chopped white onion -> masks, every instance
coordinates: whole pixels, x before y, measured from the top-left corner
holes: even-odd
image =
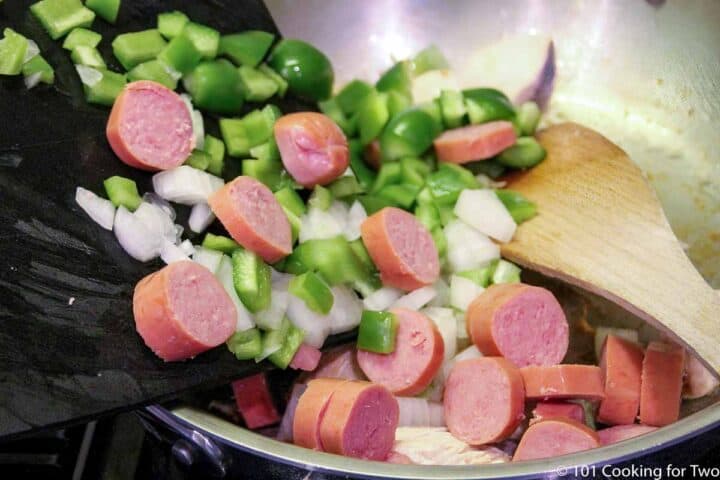
[[[195,252],[195,247],[189,239],[187,239],[181,242],[180,242],[178,246],[189,256],[193,256]]]
[[[39,84],[42,77],[42,72],[38,72],[24,77],[24,83],[26,87],[28,90],[33,88]]]
[[[175,210],[171,204],[166,200],[162,198],[154,192],[147,192],[143,194],[142,201],[155,205],[160,208],[170,217],[172,221],[175,221],[177,215]]]
[[[330,331],[330,319],[328,315],[323,315],[309,309],[304,301],[294,295],[290,294],[289,297],[288,306],[286,314],[289,320],[297,327],[305,332],[304,342],[316,348],[321,348]]]
[[[444,345],[444,361],[448,361],[455,356],[457,348],[457,326],[453,310],[448,308],[434,307],[429,307],[421,311],[426,315],[435,323],[443,339]]]
[[[487,189],[465,189],[460,194],[454,208],[455,215],[467,224],[493,239],[503,242],[509,242],[514,235],[517,225],[504,205],[493,190]]]
[[[192,110],[191,114],[192,124],[195,140],[195,149],[202,150],[204,146],[204,136],[205,138],[204,122],[202,114],[199,110]]]
[[[291,391],[290,397],[287,403],[276,437],[277,440],[285,442],[293,442],[293,426],[295,413],[298,401],[307,388],[307,385],[303,383],[295,383]]]
[[[361,237],[360,227],[367,217],[367,213],[362,205],[359,201],[355,201],[350,208],[348,213],[347,222],[344,233],[345,236],[348,241],[353,241]]]
[[[23,60],[23,64],[28,62],[34,57],[40,53],[40,50],[36,42],[31,39],[27,39],[27,46],[24,58]]]
[[[433,286],[437,293],[435,297],[428,303],[431,306],[443,307],[448,305],[450,300],[450,288],[447,282],[442,278],[438,278],[438,279],[433,285]]]
[[[186,260],[190,259],[188,254],[179,246],[164,239],[160,248],[160,257],[166,264],[170,264],[174,262]]]
[[[115,207],[110,200],[105,199],[88,190],[78,186],[76,189],[75,201],[91,218],[103,228],[107,230],[112,230],[115,216]]]
[[[198,203],[192,207],[188,221],[188,225],[190,230],[196,233],[202,233],[216,218],[210,207],[207,203],[203,202],[202,203]]]
[[[595,331],[594,344],[596,357],[599,361],[604,342],[608,335],[614,335],[635,343],[639,343],[639,335],[637,330],[632,329],[598,326]]]
[[[189,113],[192,117],[192,113],[194,109],[193,107],[192,100],[189,94],[185,93],[183,93],[179,95],[188,110]],[[187,89],[185,90],[189,90],[191,89]]]
[[[162,237],[157,235],[155,232],[147,228],[143,221],[135,216],[124,207],[120,206],[117,210],[114,221],[113,230],[118,241],[122,247],[129,255],[138,260],[143,262],[148,261],[158,256],[162,241]]]
[[[412,291],[396,300],[392,305],[392,308],[406,308],[412,310],[419,310],[431,301],[437,293],[433,286],[425,286]]]
[[[301,217],[301,223],[298,240],[301,243],[314,239],[327,239],[342,235],[346,227],[348,218],[348,207],[343,203],[335,200],[326,211],[312,206],[308,209],[307,213]]]
[[[443,380],[447,379],[453,367],[457,362],[476,358],[480,358],[484,356],[478,349],[475,345],[471,345],[457,354],[450,360],[444,363],[441,370],[441,373]]]
[[[207,202],[209,196],[224,185],[224,181],[220,178],[203,171],[186,165],[183,165],[178,167],[155,174],[152,179],[155,192],[161,197],[167,200],[187,205],[192,205]]]
[[[369,310],[380,311],[388,309],[393,303],[403,295],[403,291],[393,287],[389,287],[385,286],[375,291],[366,297],[363,301],[364,309]]]
[[[181,79],[182,77],[182,72],[180,72],[176,70],[169,65],[163,62],[160,62],[167,74],[176,81]]]
[[[330,329],[330,334],[336,334],[351,330],[359,325],[363,309],[363,304],[353,289],[343,285],[338,285],[331,288],[334,298],[333,305],[328,315],[330,319],[329,327]]]
[[[443,427],[399,427],[396,431],[393,452],[406,456],[413,464],[438,466],[439,465],[480,465],[509,462],[511,458],[501,450],[492,446],[471,446],[455,437]]]
[[[198,263],[204,266],[215,275],[223,258],[223,253],[218,251],[202,247],[203,246],[196,246],[193,255],[193,260]]]
[[[254,327],[255,323],[251,314],[244,305],[238,296],[235,289],[233,281],[233,271],[231,259],[228,255],[224,255],[217,270],[216,276],[230,297],[236,308],[237,317],[236,322],[236,331],[243,331]]]
[[[459,220],[453,220],[445,227],[444,231],[447,241],[447,256],[449,265],[454,273],[478,268],[490,262],[490,261],[500,257],[500,251],[499,246],[492,242],[489,238],[472,227]]]
[[[425,398],[411,397],[403,397],[397,396],[399,411],[399,427],[436,427],[445,426],[443,405],[439,403],[429,401]]]
[[[469,336],[467,332],[467,328],[466,315],[464,311],[460,312],[455,312],[455,317],[457,328],[457,337],[459,341],[463,341],[469,339]]]
[[[454,72],[450,70],[432,70],[421,74],[412,80],[412,97],[415,104],[430,102],[437,98],[440,94],[442,90],[451,90],[455,91],[459,90],[458,84]]]
[[[484,288],[480,286],[471,280],[457,275],[452,275],[450,279],[450,305],[460,310],[465,311],[473,300],[484,291]]]
[[[76,65],[75,67],[78,74],[83,84],[89,87],[92,87],[102,80],[103,76],[102,72],[94,68],[83,65]]]
[[[141,221],[149,232],[156,236],[161,240],[165,240],[174,244],[178,243],[177,231],[172,219],[168,215],[161,207],[143,201],[133,214],[137,219]]]
[[[255,321],[258,326],[266,330],[274,330],[280,327],[288,307],[290,294],[288,293],[287,288],[283,289],[277,289],[273,287],[271,290],[270,303],[266,309],[255,313]]]
[[[276,270],[271,267],[271,280],[272,288],[276,289],[287,290],[289,285],[290,280],[294,277],[294,275],[281,272]]]

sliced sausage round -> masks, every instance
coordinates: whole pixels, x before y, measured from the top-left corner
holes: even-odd
[[[561,362],[567,351],[569,343],[569,326],[562,308],[552,293],[544,288],[517,283],[492,285],[477,297],[469,306],[466,313],[466,321],[468,333],[473,342],[483,354],[493,356],[498,355],[503,356],[519,367],[531,365],[553,365]]]
[[[641,423],[653,426],[663,426],[677,421],[679,417],[685,360],[685,349],[676,345],[653,341],[648,344],[642,366],[639,417]]]
[[[443,400],[445,419],[448,429],[455,437],[471,445],[481,445],[500,441],[510,436],[520,424],[524,417],[524,401],[525,395],[522,378],[517,368],[509,361],[500,357],[484,357],[457,362],[453,367],[445,384],[445,391]]]
[[[380,354],[362,350],[357,351],[358,364],[369,380],[387,387],[393,394],[411,396],[422,392],[430,383],[438,371],[442,363],[444,355],[444,345],[443,340],[434,322],[425,315],[419,312],[402,308],[396,308],[391,310],[398,322],[395,349],[391,354]]]
[[[410,213],[395,207],[386,207],[367,218],[361,225],[362,240],[379,271],[383,284],[410,291],[435,282],[439,276],[440,266],[438,252],[430,232]]]
[[[317,368],[321,358],[322,354],[320,350],[305,343],[302,343],[294,355],[289,365],[293,369],[311,372]]]
[[[602,400],[604,396],[604,388],[600,367],[590,365],[564,364],[565,365],[541,366],[530,366],[519,369],[524,381],[526,397],[533,400],[564,399],[575,399]]]
[[[439,161],[459,164],[491,158],[516,143],[516,134],[512,124],[507,121],[494,121],[488,123],[466,126],[447,130],[434,140],[434,146]]]
[[[397,401],[390,391],[381,385],[359,381],[352,381],[344,384],[333,393],[320,425],[320,434],[324,451],[356,458],[381,461],[386,459],[393,446],[399,417],[399,409]]]
[[[657,427],[648,426],[646,425],[633,424],[631,425],[620,425],[599,430],[597,432],[601,445],[608,445],[639,436],[657,430]]]
[[[513,457],[513,461],[532,460],[559,456],[599,447],[600,443],[597,433],[582,423],[573,420],[561,418],[552,418],[532,424],[523,435]]]
[[[208,202],[213,212],[221,222],[234,240],[247,249],[256,253],[269,263],[274,263],[291,253],[292,248],[290,223],[281,206],[269,188],[254,178],[246,176],[239,176],[211,195]]]
[[[341,129],[328,116],[315,112],[300,112],[281,116],[274,125],[274,134],[283,164],[294,180],[303,186],[308,188],[329,183],[344,173],[349,164],[349,152],[347,140]]]
[[[312,373],[301,375],[299,381],[304,381],[315,378],[335,378],[349,380],[367,380],[357,362],[355,345],[345,345],[323,353],[318,366]]]
[[[320,433],[320,426],[333,393],[347,383],[346,380],[321,378],[309,381],[306,389],[299,399],[296,408],[293,423],[293,441],[296,445],[323,451],[323,445]]]
[[[111,147],[117,156],[126,164],[143,170],[154,171],[170,169],[182,165],[196,145],[190,113],[186,105],[178,94],[159,83],[143,80],[127,84],[114,102],[106,129],[106,134]]]
[[[562,402],[538,402],[532,413],[533,417],[530,421],[531,424],[550,418],[560,417],[567,418],[583,423],[585,418],[584,410],[582,406],[576,403]]]
[[[615,335],[609,335],[605,341],[600,360],[600,366],[604,383],[605,397],[601,403],[598,413],[598,420],[605,424],[614,425],[633,424],[637,418],[640,401],[641,374],[643,358],[643,349],[638,345]]]
[[[168,265],[162,269],[143,278],[135,287],[133,301],[133,310],[136,328],[146,344],[161,358],[166,361],[175,361],[191,358],[226,341],[235,331],[237,313],[233,302],[213,274],[206,268],[192,261],[180,261]]]

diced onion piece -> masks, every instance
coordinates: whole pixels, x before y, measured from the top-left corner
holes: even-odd
[[[116,211],[115,207],[110,200],[105,199],[88,190],[78,186],[76,189],[75,201],[91,218],[103,228],[107,230],[112,230]]]
[[[197,110],[192,110],[191,113],[192,124],[195,140],[195,149],[202,150],[204,146],[204,140],[205,134],[203,117],[201,112]]]
[[[424,398],[410,397],[397,397],[399,409],[399,427],[436,427],[445,426],[444,417],[443,405],[435,402],[431,402]]]
[[[637,330],[631,329],[600,326],[595,328],[594,344],[596,357],[599,361],[604,342],[608,335],[614,335],[635,343],[639,343],[639,335]]]
[[[236,331],[243,331],[254,327],[255,323],[251,314],[246,308],[238,296],[235,289],[233,281],[233,269],[231,260],[229,256],[224,255],[217,270],[216,276],[231,299],[235,306],[237,315],[236,322]]]
[[[161,240],[165,240],[174,244],[178,243],[177,231],[174,222],[163,209],[156,205],[145,202],[142,202],[133,214],[138,219],[143,223],[149,232],[156,236]]]
[[[465,189],[461,193],[454,208],[455,215],[467,224],[493,239],[503,242],[510,242],[515,232],[517,226],[507,209],[492,189]]]
[[[299,399],[306,389],[308,385],[301,383],[295,383],[291,391],[290,397],[287,403],[276,437],[277,440],[285,442],[292,442],[293,438],[293,428],[295,412]]]
[[[348,219],[348,208],[343,202],[334,201],[327,211],[311,206],[306,214],[301,217],[301,223],[298,240],[301,243],[314,239],[326,239],[333,238],[344,233]]]
[[[333,305],[328,315],[330,322],[329,324],[330,334],[335,334],[348,331],[358,326],[360,322],[363,309],[363,303],[353,289],[343,285],[338,285],[331,288],[334,298]]]
[[[442,378],[445,379],[449,376],[450,372],[455,364],[460,361],[483,357],[483,355],[475,345],[471,345],[457,354],[449,361],[444,364],[441,371]]]
[[[158,256],[162,241],[162,237],[147,228],[143,222],[121,205],[117,210],[114,221],[113,230],[118,241],[124,250],[132,257],[140,261],[146,262]]]
[[[83,84],[91,88],[92,87],[102,80],[103,76],[102,72],[94,68],[83,65],[75,65],[76,70]]]
[[[265,330],[273,330],[279,328],[281,325],[289,304],[289,294],[286,287],[277,289],[274,285],[271,290],[270,303],[266,309],[255,313],[255,319],[257,326]]]
[[[472,227],[459,220],[453,220],[445,227],[444,231],[447,241],[447,255],[449,266],[453,272],[459,272],[479,268],[493,260],[500,257],[500,251],[499,246],[492,242],[489,238]]]
[[[458,340],[465,340],[469,338],[467,331],[466,313],[463,311],[460,312],[455,312],[455,316],[457,328],[457,336]]]
[[[364,308],[367,310],[381,311],[386,310],[398,299],[403,295],[403,291],[393,287],[389,287],[385,286],[375,291],[366,297],[363,301]]]
[[[163,261],[167,264],[179,261],[186,260],[190,259],[187,253],[179,246],[164,239],[160,248],[160,256]]]
[[[348,241],[352,241],[360,238],[361,234],[360,227],[367,217],[367,213],[362,205],[359,201],[355,201],[350,208],[347,218],[347,222],[344,233],[345,236]]]
[[[194,109],[193,106],[191,97],[187,93],[184,93],[180,94],[180,97],[184,103],[188,111],[191,116]]]
[[[323,315],[309,309],[304,301],[294,295],[290,294],[286,313],[289,320],[297,327],[305,332],[304,342],[316,348],[321,348],[330,331],[330,320],[329,315]]]
[[[423,103],[432,101],[439,96],[442,90],[451,90],[455,91],[459,90],[458,84],[454,72],[450,70],[430,70],[414,78],[412,82],[412,97],[415,104]]]
[[[187,239],[183,241],[177,245],[184,251],[186,255],[190,256],[194,255],[195,249],[194,245],[192,243],[189,239]]]
[[[224,185],[224,181],[220,178],[198,169],[193,168],[187,165],[183,165],[172,169],[160,172],[154,175],[152,179],[155,192],[161,197],[167,200],[187,205],[194,205],[200,203],[206,203],[209,196]]]
[[[35,41],[31,39],[27,39],[27,46],[24,58],[23,63],[27,63],[29,61],[34,57],[40,53],[40,49]]]
[[[210,207],[207,203],[203,202],[202,203],[198,203],[192,207],[188,221],[188,225],[191,231],[198,233],[202,233],[216,218]]]
[[[42,72],[38,72],[24,77],[24,83],[26,87],[28,90],[33,88],[39,84],[42,77]]]
[[[443,339],[444,345],[444,361],[448,361],[455,356],[457,349],[457,326],[455,316],[453,309],[437,307],[429,307],[421,311],[426,315],[435,323]]]
[[[406,308],[412,310],[419,310],[431,301],[438,294],[434,287],[430,286],[424,286],[408,293],[398,299],[392,304],[392,308]]]
[[[464,277],[456,275],[452,275],[450,281],[450,305],[460,310],[465,311],[473,300],[484,291],[484,288],[478,285],[474,282]]]
[[[177,215],[175,210],[169,202],[153,192],[145,192],[142,197],[143,201],[157,206],[160,208],[170,217],[172,221],[175,221]]]
[[[194,261],[204,266],[215,275],[223,258],[222,252],[206,248],[200,246],[196,246],[195,251],[192,256]]]
[[[448,305],[450,300],[450,288],[447,282],[442,278],[438,278],[438,279],[433,285],[433,286],[437,293],[435,297],[428,303],[431,306],[443,307]]]

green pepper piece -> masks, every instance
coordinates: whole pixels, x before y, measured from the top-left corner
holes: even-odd
[[[385,198],[375,195],[361,195],[356,198],[363,206],[365,209],[367,214],[371,215],[381,210],[386,207],[394,206],[393,202]]]
[[[413,73],[417,76],[432,70],[441,70],[450,68],[448,61],[440,50],[436,45],[430,45],[416,54],[413,60]]]
[[[543,161],[546,155],[545,149],[536,141],[534,137],[521,137],[517,139],[516,144],[506,149],[497,157],[497,161],[501,164],[508,167],[522,169],[530,168],[538,164]]]
[[[334,78],[333,68],[328,58],[320,51],[313,46],[301,40],[283,39],[273,49],[267,64],[281,75],[288,83],[289,89],[292,93],[299,97],[314,101],[324,100],[330,97]]]
[[[287,326],[282,329],[283,340],[281,348],[271,354],[267,357],[269,361],[279,368],[284,369],[289,365],[298,349],[300,348],[305,336],[305,332],[292,324],[286,319]]]
[[[362,314],[358,332],[357,343],[356,345],[358,349],[381,354],[387,354],[391,353],[395,350],[395,346],[398,326],[398,321],[393,313],[385,311],[375,311],[365,310]]]
[[[287,81],[274,70],[267,65],[263,63],[258,66],[257,69],[264,74],[269,78],[275,82],[277,86],[277,96],[283,98],[287,92],[288,86]]]
[[[64,49],[72,51],[76,46],[97,47],[103,37],[98,33],[88,29],[78,27],[72,30],[65,39],[62,45]]]
[[[172,11],[168,12],[165,12],[158,14],[157,21],[157,30],[166,38],[171,39],[179,36],[182,32],[185,26],[189,22],[189,18],[183,12],[177,11]]]
[[[432,173],[428,176],[426,181],[428,189],[436,203],[439,205],[450,206],[454,205],[461,191],[466,188],[478,188],[479,184],[470,171],[462,167],[453,164],[441,163],[437,171]]]
[[[228,35],[223,35],[220,40],[219,53],[227,56],[231,59],[238,65],[244,65],[250,67],[257,67],[266,55],[275,38],[273,34],[264,31],[256,30],[252,30]]]
[[[233,275],[233,282],[237,295],[250,312],[255,313],[264,309],[270,304],[271,286],[271,271],[269,266],[255,253],[245,249],[241,248],[235,250],[232,255]]]
[[[360,137],[360,141],[363,145],[367,145],[380,135],[389,119],[389,114],[387,106],[387,95],[381,94],[371,91],[359,105],[357,113],[357,126]]]
[[[123,206],[131,211],[135,211],[140,205],[142,201],[137,188],[136,182],[130,179],[120,176],[113,176],[108,178],[103,182],[107,195],[110,200],[116,207]]]
[[[442,90],[441,92],[439,101],[441,109],[443,122],[447,128],[454,128],[462,126],[465,122],[464,122],[466,111],[463,95],[460,92],[452,90]]]
[[[170,41],[158,55],[158,59],[179,73],[184,74],[191,72],[199,63],[202,57],[202,53],[198,51],[193,42],[186,35],[180,35],[171,39]]]
[[[185,88],[190,92],[194,106],[214,113],[227,114],[234,114],[240,111],[244,102],[244,94],[237,69],[227,60],[203,61],[187,76],[183,80]],[[231,148],[226,139],[228,150],[231,153]],[[247,153],[246,149],[243,153]]]
[[[375,193],[388,185],[401,183],[402,179],[402,168],[400,163],[396,162],[390,162],[382,164],[370,193]]]
[[[163,85],[172,90],[174,90],[177,86],[177,79],[170,74],[166,65],[157,60],[152,60],[138,65],[128,72],[127,76],[129,81],[148,80],[154,81]]]
[[[412,106],[412,102],[411,98],[407,95],[399,91],[395,90],[390,90],[386,92],[387,97],[387,107],[390,118],[394,117],[401,112]]]
[[[418,220],[430,231],[441,226],[440,215],[436,206],[432,203],[418,202],[414,212]]]
[[[231,353],[233,353],[238,360],[248,360],[253,359],[262,353],[262,336],[260,330],[256,328],[252,328],[247,330],[236,332],[226,341],[226,344]]]
[[[299,236],[299,232],[302,225],[301,217],[297,215],[289,209],[283,206],[282,208],[286,215],[290,224],[291,228],[291,241],[293,246],[297,240]],[[282,267],[274,267],[278,269],[282,269]],[[284,264],[284,259],[280,261]]]
[[[358,139],[353,139],[348,142],[349,147],[350,167],[354,174],[357,181],[363,190],[364,191],[369,191],[374,183],[377,175],[375,171],[368,167],[363,158],[364,147]]]
[[[100,74],[100,79],[92,84],[85,83],[83,79],[83,86],[87,102],[108,106],[112,106],[116,98],[124,88],[127,82],[126,76],[118,73],[103,69],[97,69],[82,65],[77,65],[75,70],[88,69],[85,71],[93,71]]]
[[[204,143],[203,150],[210,155],[210,162],[208,166],[207,171],[212,174],[217,176],[221,176],[223,171],[225,150],[225,145],[223,141],[207,133],[204,138]]]
[[[249,149],[250,156],[257,159],[278,162],[281,160],[279,150],[275,141],[273,137],[270,137],[266,142]]]
[[[231,254],[238,249],[242,247],[231,238],[220,235],[215,235],[208,232],[205,237],[201,246],[213,250],[220,251],[227,254]]]
[[[119,10],[121,1],[119,0],[86,0],[85,5],[106,21],[112,24],[115,24]]]
[[[17,75],[21,73],[28,46],[28,40],[23,36],[17,33],[13,30],[9,28],[5,28],[3,32],[4,37],[0,41],[0,75]]]
[[[442,228],[438,227],[430,232],[437,249],[441,264],[445,261],[447,253],[447,241],[446,237]]]
[[[53,40],[56,40],[64,36],[74,28],[79,27],[89,28],[94,20],[95,14],[93,11],[85,7],[80,0],[42,0],[30,6],[30,10],[43,26]]]
[[[481,287],[485,288],[489,286],[491,282],[492,276],[494,270],[494,266],[495,265],[491,266],[475,269],[465,271],[457,273],[456,275],[466,278],[472,281]]]
[[[330,190],[320,185],[316,185],[313,190],[313,191],[308,200],[308,206],[310,207],[319,209],[324,211],[328,210],[331,205],[333,200],[333,196]]]
[[[411,91],[412,77],[412,62],[405,60],[397,63],[385,72],[382,75],[375,85],[377,90],[381,92],[387,92],[393,90],[400,92],[409,98],[412,97]]]
[[[297,216],[302,216],[308,211],[302,199],[297,192],[297,191],[290,187],[286,187],[275,192],[274,194],[280,205],[289,210]]]
[[[40,82],[48,84],[54,84],[54,70],[50,64],[39,54],[33,57],[23,65],[22,70],[23,75],[26,77],[40,73]]]
[[[365,190],[359,183],[353,174],[349,176],[343,176],[337,179],[328,185],[328,188],[334,198],[338,198],[345,199],[354,195],[360,194],[365,192]]]
[[[377,191],[376,194],[381,197],[390,200],[395,205],[405,209],[410,209],[415,201],[415,199],[421,188],[420,186],[409,184],[399,184],[395,185],[388,185]]]
[[[320,313],[324,315],[329,313],[334,302],[334,297],[328,285],[316,274],[311,271],[309,271],[292,278],[289,283],[288,290],[289,292],[302,300],[310,310]]]
[[[350,116],[357,112],[360,107],[364,102],[367,97],[375,92],[373,86],[364,81],[355,79],[346,84],[334,98],[345,115]]]
[[[273,128],[276,118],[274,114],[266,107],[261,110],[255,110],[250,112],[241,119],[243,123],[244,128],[249,147],[254,147],[269,141],[273,136]]]
[[[415,185],[421,187],[425,184],[425,179],[431,172],[431,167],[426,163],[418,158],[410,157],[406,157],[400,160],[402,182],[405,183]]]
[[[520,282],[520,277],[521,269],[514,264],[503,259],[500,259],[496,265],[492,277],[492,284],[512,283],[516,283]]]
[[[317,271],[330,286],[367,279],[372,275],[356,256],[344,236],[338,236],[328,239],[315,239],[299,244],[288,258],[285,269],[290,273],[300,274],[309,271]]]
[[[505,94],[495,89],[489,88],[476,88],[462,91],[469,119],[471,124],[483,123],[495,120],[511,120],[515,115],[514,107]]]
[[[376,273],[377,269],[367,249],[364,244],[360,238],[349,242],[350,247],[357,258],[358,258],[368,271]]]
[[[277,91],[277,84],[263,73],[256,69],[248,66],[240,66],[238,69],[240,80],[246,93],[246,100],[251,101],[261,102],[266,100],[273,96]]]
[[[202,150],[194,149],[184,163],[186,165],[190,166],[199,170],[205,171],[209,167],[211,160],[210,155],[206,152]]]
[[[126,70],[130,70],[135,66],[139,64],[156,58],[161,51],[165,48],[166,42],[156,29],[142,31],[122,34],[117,36],[112,43],[113,52],[115,56]]]
[[[534,134],[540,121],[541,111],[536,102],[529,101],[522,104],[518,107],[516,120],[520,129],[521,135],[530,136]]]
[[[250,147],[244,125],[241,118],[221,118],[219,121],[219,125],[224,142],[226,146],[228,155],[232,157],[241,157],[249,154]]]
[[[497,179],[505,173],[506,167],[502,165],[493,159],[489,159],[470,163],[464,165],[474,174],[482,174],[486,175],[492,179]]]
[[[348,136],[355,135],[355,129],[356,123],[351,124],[349,120],[343,112],[338,103],[336,97],[335,97],[322,101],[318,102],[318,107],[320,111],[332,119],[343,131]]]
[[[242,161],[242,174],[248,176],[255,178],[267,186],[270,190],[274,191],[278,189],[283,188],[289,184],[284,175],[284,171],[280,162],[266,158],[264,159],[247,159]]]
[[[501,189],[494,192],[508,210],[516,224],[519,224],[535,216],[537,212],[536,204],[526,198],[518,192],[507,189]]]
[[[210,27],[190,21],[186,23],[181,34],[187,37],[194,45],[197,50],[201,53],[203,58],[208,59],[214,59],[217,55],[220,42],[220,35],[218,31]]]
[[[440,100],[441,99],[437,98],[433,100],[417,105],[417,108],[429,114],[435,121],[439,125],[443,125],[443,120],[442,109],[440,104]]]
[[[71,60],[77,65],[84,65],[98,69],[106,69],[106,64],[99,51],[95,47],[81,46],[76,47],[71,54]]]
[[[408,156],[420,156],[431,146],[434,139],[441,131],[440,125],[425,111],[415,108],[411,108],[399,114],[390,120],[380,137],[380,145],[384,158],[392,160]]]

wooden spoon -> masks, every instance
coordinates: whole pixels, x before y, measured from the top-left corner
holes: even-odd
[[[513,241],[502,246],[503,256],[519,264],[600,295],[665,331],[697,353],[716,374],[720,374],[720,297],[705,281],[690,262],[671,229],[654,191],[641,171],[620,148],[596,132],[573,123],[563,123],[539,132],[539,141],[547,151],[547,157],[541,164],[513,180],[509,188],[520,192],[539,205],[539,214],[519,227]]]

